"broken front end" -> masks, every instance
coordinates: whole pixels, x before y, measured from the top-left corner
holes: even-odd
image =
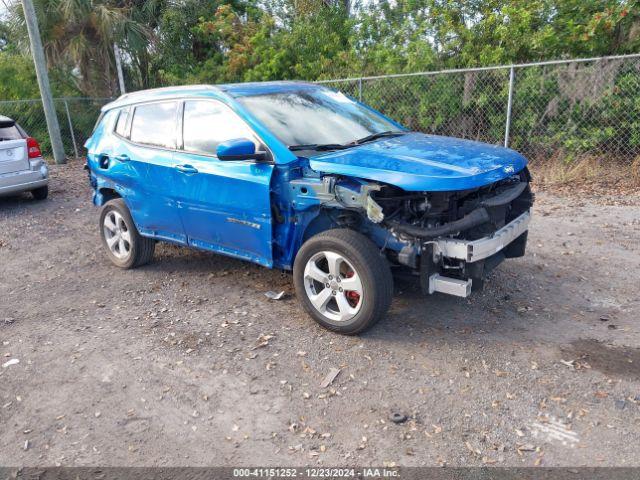
[[[300,245],[308,238],[321,231],[333,228],[349,228],[359,230],[374,241],[396,269],[419,277],[423,291],[428,294],[439,292],[465,297],[473,290],[481,289],[488,274],[504,259],[524,256],[533,197],[530,187],[530,175],[526,168],[519,173],[507,178],[478,188],[456,191],[409,191],[387,184],[335,175],[302,176],[288,182],[284,195],[278,195],[282,202],[274,207],[276,212],[276,224],[285,228],[293,224],[302,228],[288,228],[300,236],[295,244]],[[285,251],[288,236],[280,233],[275,240],[275,252]]]
[[[370,199],[381,208],[376,220],[404,245],[399,251],[391,252],[387,255],[398,265],[406,267],[420,277],[420,283],[424,293],[440,292],[465,297],[473,290],[481,289],[487,274],[505,259],[523,256],[525,252],[530,212],[533,202],[529,173],[527,169],[511,177],[476,189],[450,192],[407,192],[391,186],[384,186],[370,194]]]

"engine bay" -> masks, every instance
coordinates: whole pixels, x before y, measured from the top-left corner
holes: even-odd
[[[518,174],[490,185],[470,190],[450,192],[405,192],[395,187],[385,186],[372,193],[373,200],[380,205],[384,218],[383,223],[389,226],[397,235],[408,240],[421,239],[432,239],[444,236],[472,240],[491,234],[530,209],[533,203],[533,195],[529,186],[530,177],[526,170]]]

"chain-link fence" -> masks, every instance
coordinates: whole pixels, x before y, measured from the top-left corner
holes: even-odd
[[[629,162],[640,157],[640,55],[544,62],[520,65],[331,80],[318,82],[342,91],[368,104],[411,129],[439,135],[447,135],[507,145],[534,159],[555,159],[568,162],[586,156]],[[83,143],[91,133],[101,106],[111,99],[79,98],[55,99],[66,152],[68,156],[84,155]],[[0,101],[0,114],[14,118],[33,136],[40,141],[45,154],[51,152],[41,100],[21,100],[17,101]]]
[[[68,157],[84,157],[84,143],[91,133],[98,117],[102,106],[111,100],[107,98],[59,98],[54,100],[64,146],[65,152]],[[51,157],[52,153],[43,107],[40,99],[31,99],[27,100],[0,101],[0,114],[16,120],[30,136],[34,137],[39,143],[45,157]]]
[[[361,100],[412,129],[428,133],[466,138],[497,144],[504,144],[522,152],[533,159],[554,159],[568,161],[587,156],[630,162],[640,156],[640,55],[546,62],[520,65],[320,81],[325,84]]]

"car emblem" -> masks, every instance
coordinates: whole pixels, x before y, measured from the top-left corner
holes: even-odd
[[[12,157],[13,155],[13,150],[7,150],[6,153],[7,157]]]
[[[515,171],[514,167],[512,166],[505,166],[503,170],[504,170],[505,173],[514,173]]]

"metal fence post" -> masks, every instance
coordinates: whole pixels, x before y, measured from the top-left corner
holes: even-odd
[[[363,82],[362,78],[359,78],[358,83],[358,99],[361,103],[362,101],[362,90]]]
[[[75,137],[73,126],[70,114],[67,100],[65,98],[64,103],[67,117],[73,145],[74,148],[75,158],[79,158],[78,150]]]
[[[509,141],[511,121],[512,111],[513,92],[515,75],[515,69],[513,65],[510,68],[509,82],[508,93],[508,99],[505,130],[504,146],[507,147],[509,146]]]

